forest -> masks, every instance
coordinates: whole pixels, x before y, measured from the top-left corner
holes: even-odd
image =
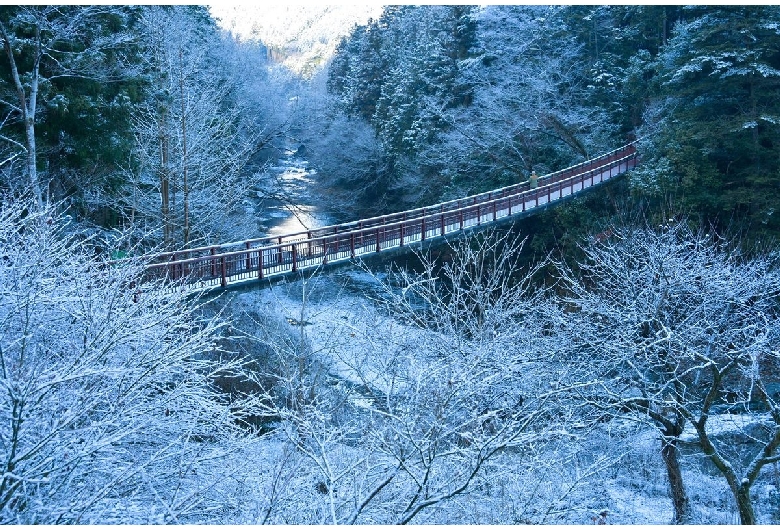
[[[328,7],[302,20],[308,31],[285,44],[238,36],[206,6],[0,6],[0,521],[5,524],[770,524],[780,523],[780,20],[778,6],[395,5],[339,34],[327,25]],[[166,279],[140,284],[151,255],[261,237],[294,223],[353,221],[482,193],[571,166],[635,141],[641,163],[629,172],[561,205],[503,226],[446,240],[382,263],[364,262],[285,279],[269,287],[190,295]]]

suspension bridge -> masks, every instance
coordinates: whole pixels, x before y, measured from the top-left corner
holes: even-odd
[[[155,255],[145,269],[143,281],[165,280],[172,281],[188,291],[222,289],[239,284],[281,276],[418,244],[451,234],[489,227],[508,218],[529,215],[616,177],[635,167],[638,162],[635,142],[577,165],[539,177],[536,187],[528,181],[460,199],[421,208],[279,236],[254,239]]]

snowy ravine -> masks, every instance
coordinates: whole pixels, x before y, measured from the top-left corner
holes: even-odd
[[[467,491],[442,506],[442,510],[422,511],[415,523],[507,524],[526,523],[593,524],[605,510],[607,524],[670,524],[673,514],[656,430],[634,421],[613,420],[585,430],[574,423],[555,432],[556,443],[540,444],[538,450],[508,449],[495,456]],[[273,320],[285,328],[290,341],[304,341],[330,386],[343,389],[353,414],[366,414],[382,405],[375,400],[390,390],[384,373],[391,362],[403,359],[380,359],[376,352],[397,352],[437,338],[427,331],[399,322],[384,314],[373,300],[381,296],[383,276],[354,269],[278,284],[268,289],[233,293],[229,306],[232,314],[250,314],[266,323]],[[233,516],[235,522],[281,522],[309,523],[330,522],[328,504],[353,503],[351,488],[357,487],[354,478],[330,493],[322,486],[324,458],[314,459],[292,449],[284,429],[263,437],[244,449],[247,465],[242,468],[247,495],[267,496],[242,500]],[[701,523],[738,524],[725,483],[701,456],[694,437],[686,434],[683,438],[684,477]],[[373,441],[346,437],[337,441],[326,436],[321,441],[331,464],[337,467],[347,461],[363,462]],[[765,521],[771,518],[770,500],[776,499],[777,488],[766,481],[754,491],[755,503]],[[270,481],[284,475],[289,482],[283,487]],[[274,508],[267,504],[272,490],[277,495]],[[430,368],[421,362],[415,369],[421,375]],[[293,468],[285,470],[283,463],[295,462]],[[732,416],[714,420],[728,423]],[[259,330],[245,329],[248,334],[258,334]]]

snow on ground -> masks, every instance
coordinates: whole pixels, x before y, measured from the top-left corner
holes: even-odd
[[[708,418],[706,431],[712,437],[716,437],[750,432],[763,424],[772,424],[771,418],[768,413],[763,415],[751,414],[727,414],[713,415]],[[689,422],[679,439],[684,443],[698,443],[698,436],[694,427]]]
[[[369,385],[380,392],[385,392],[387,382],[383,377],[386,359],[375,354],[379,352],[408,348],[423,339],[429,332],[401,324],[392,318],[381,313],[374,303],[355,290],[380,290],[377,279],[362,271],[349,271],[325,276],[316,276],[306,281],[286,282],[279,283],[268,289],[238,294],[234,302],[240,309],[272,312],[289,323],[292,333],[303,333],[311,345],[312,352],[330,369],[329,375],[357,385]]]
[[[452,505],[462,507],[464,520],[471,518],[474,523],[495,524],[529,521],[550,524],[593,524],[593,519],[603,510],[607,511],[607,524],[670,524],[673,515],[657,430],[645,424],[627,420],[615,420],[588,432],[581,432],[573,426],[571,440],[577,447],[543,455],[535,462],[527,463],[508,453],[492,464],[492,476],[486,476],[483,488],[501,488],[487,503],[484,497],[461,497]],[[431,333],[398,322],[383,313],[371,299],[379,297],[382,290],[377,278],[366,272],[352,269],[312,277],[305,281],[281,282],[268,289],[236,293],[232,304],[234,310],[276,315],[280,321],[286,321],[291,334],[302,333],[316,356],[328,368],[330,377],[357,385],[369,385],[382,393],[388,384],[383,377],[386,364],[420,341],[435,339]],[[712,470],[696,446],[696,436],[690,425],[682,437],[687,446],[681,458],[684,478],[694,513],[694,521],[703,524],[738,524],[738,518],[725,480]],[[273,438],[259,440],[244,457],[245,462],[254,462],[259,472],[235,486],[247,496],[236,509],[241,523],[262,521],[262,499],[247,500],[262,490],[267,495],[276,460],[284,456],[283,443]],[[775,510],[769,503],[777,498],[772,471],[768,465],[754,491],[755,504],[762,522],[771,521]],[[728,434],[758,423],[761,417],[735,414],[724,414],[710,418],[710,431],[717,435]],[[299,482],[305,474],[289,476],[288,492],[313,485]],[[360,407],[359,392],[351,401]],[[298,502],[291,492],[287,502]],[[357,449],[344,447],[345,452]]]

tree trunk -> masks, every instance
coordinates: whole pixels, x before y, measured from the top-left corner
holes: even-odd
[[[179,81],[181,112],[182,155],[183,200],[183,213],[184,217],[183,236],[183,242],[185,249],[189,243],[190,237],[189,206],[189,189],[188,166],[187,134],[186,111],[186,105],[184,85],[184,74],[183,70],[184,66],[183,51],[181,47],[179,49]]]
[[[39,210],[43,210],[43,197],[38,178],[36,161],[37,155],[35,137],[35,117],[37,104],[38,82],[41,51],[40,28],[36,26],[36,54],[30,80],[30,93],[28,97],[20,77],[9,36],[4,26],[0,23],[0,33],[11,70],[12,78],[19,102],[18,111],[21,115],[25,131],[27,169],[30,186]]]
[[[169,197],[170,192],[169,187],[169,178],[168,171],[169,155],[168,148],[169,144],[168,139],[165,133],[165,120],[161,118],[160,125],[160,145],[161,163],[159,171],[160,181],[161,205],[161,212],[163,227],[164,247],[170,250],[171,242],[171,221]]]
[[[670,486],[672,500],[674,511],[674,524],[686,524],[689,516],[689,501],[684,486],[679,460],[679,452],[677,447],[678,435],[667,435],[667,432],[663,432],[662,443],[662,457],[664,461]]]
[[[740,517],[740,523],[744,525],[753,525],[757,524],[751,500],[750,499],[750,482],[745,478],[735,489],[735,497]]]
[[[730,462],[722,457],[712,443],[704,427],[705,419],[695,424],[703,451],[721,472],[726,480],[733,495],[738,509],[741,524],[757,524],[756,518],[750,497],[750,488],[752,483],[749,472],[747,477],[740,480]],[[750,467],[754,467],[753,472],[757,474],[764,461],[757,458],[758,462],[754,461]],[[766,456],[772,454],[774,450],[771,444],[764,448]],[[780,444],[780,437],[776,441]]]
[[[38,209],[43,211],[43,194],[39,183],[37,171],[37,153],[35,137],[34,121],[34,117],[30,116],[25,112],[25,130],[27,149],[27,170],[31,189],[33,193]]]

